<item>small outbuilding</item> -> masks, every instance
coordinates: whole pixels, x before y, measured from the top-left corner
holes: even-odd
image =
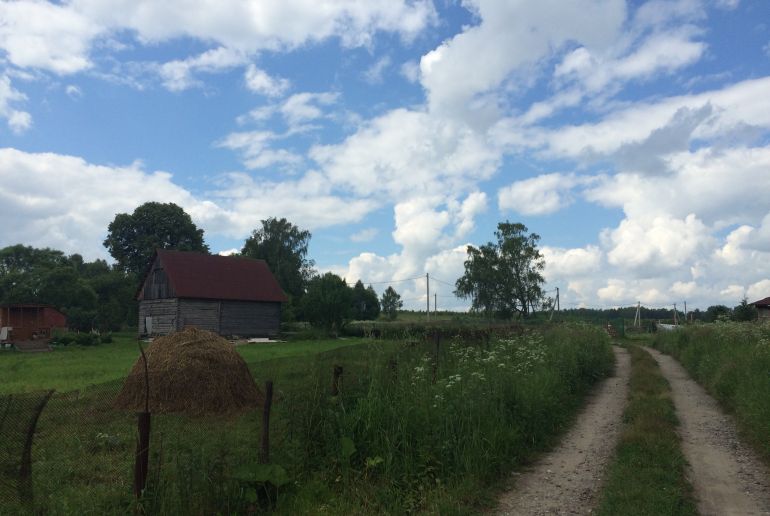
[[[50,338],[54,330],[67,330],[67,320],[65,315],[52,306],[45,304],[30,304],[9,304],[0,306],[0,340],[12,342],[17,341],[26,341],[46,338]]]
[[[139,334],[147,336],[167,335],[191,326],[225,336],[262,337],[275,336],[279,331],[281,315],[281,303],[288,300],[265,261],[241,257],[233,257],[181,251],[157,250],[145,274],[137,295],[139,303]]]
[[[752,303],[749,303],[757,308],[758,318],[760,321],[769,322],[770,320],[770,297],[768,297]]]

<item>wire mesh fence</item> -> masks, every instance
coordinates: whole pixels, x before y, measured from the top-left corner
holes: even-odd
[[[152,414],[148,484],[141,498],[133,497],[133,472],[137,443],[137,413],[116,408],[115,402],[125,380],[121,379],[65,393],[47,391],[0,395],[0,514],[121,514],[138,511],[147,514],[195,514],[252,512],[269,503],[274,494],[255,491],[254,467],[260,462],[263,425],[262,407],[229,417]],[[373,338],[370,345],[345,347],[308,357],[273,359],[248,364],[258,386],[264,390],[265,381],[272,380],[275,389],[270,434],[270,458],[273,463],[285,465],[287,469],[323,469],[334,452],[323,448],[340,444],[322,435],[335,425],[341,406],[353,406],[371,387],[373,381],[396,382],[413,361],[429,356],[436,371],[441,365],[438,358],[446,351],[434,334],[416,332],[385,344]],[[511,330],[500,329],[465,331],[460,339],[481,346],[488,345],[490,334]]]

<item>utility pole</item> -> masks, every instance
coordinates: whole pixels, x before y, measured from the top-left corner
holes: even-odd
[[[687,309],[687,305],[685,300],[684,303],[684,318],[685,324],[687,321],[687,313],[688,315]]]
[[[427,302],[426,309],[426,316],[428,322],[430,319],[430,298],[429,277],[429,273],[426,273],[426,304]]]
[[[560,288],[556,287],[556,296],[554,302],[551,307],[551,311],[550,313],[549,320],[550,322],[553,318],[554,310],[554,306],[556,309],[556,311],[559,311],[559,289]]]
[[[674,324],[675,326],[678,325],[677,316],[676,302],[675,304],[674,302],[674,315],[673,313]]]
[[[640,327],[641,323],[640,318],[640,302],[638,302],[634,320],[634,327]]]
[[[434,292],[434,314],[436,313],[437,309],[437,294],[438,293]]]

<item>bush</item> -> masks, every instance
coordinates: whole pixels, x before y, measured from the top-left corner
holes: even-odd
[[[85,346],[95,346],[100,344],[100,339],[99,335],[91,333],[77,333],[74,338],[74,343],[78,345]]]
[[[112,343],[113,341],[112,334],[110,333],[105,333],[100,336],[100,340],[102,344],[108,343]]]

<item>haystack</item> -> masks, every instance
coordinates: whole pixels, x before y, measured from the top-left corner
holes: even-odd
[[[146,350],[149,382],[149,411],[153,413],[181,412],[192,416],[232,414],[252,409],[263,403],[263,396],[256,386],[253,378],[245,362],[228,341],[214,333],[194,328],[188,328],[179,332],[155,339]],[[145,400],[146,388],[144,363],[141,355],[135,363],[114,403],[116,408],[139,412],[145,410]]]

